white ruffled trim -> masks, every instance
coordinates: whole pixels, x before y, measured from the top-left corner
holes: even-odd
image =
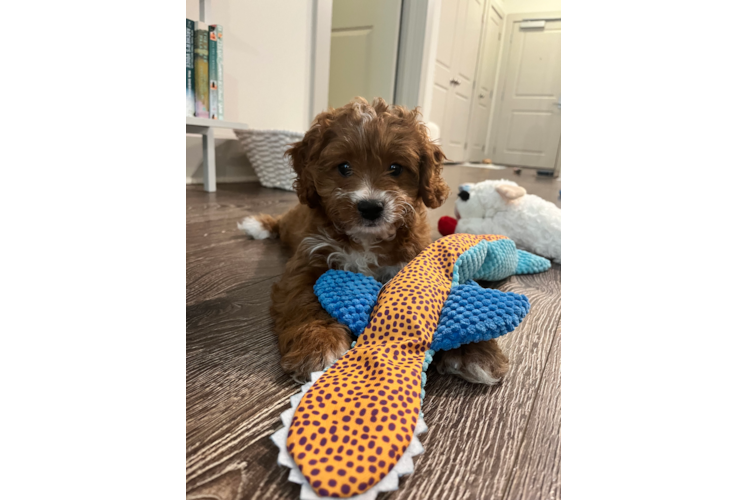
[[[311,374],[311,381],[303,385],[300,392],[290,397],[291,407],[281,414],[283,427],[272,435],[271,439],[279,449],[278,464],[290,468],[288,480],[301,485],[300,500],[318,500],[330,497],[320,497],[316,494],[287,451],[286,444],[288,433],[293,416],[302,397],[324,372],[320,371]],[[389,473],[379,482],[375,484],[368,490],[362,494],[350,497],[350,500],[374,500],[379,492],[397,491],[399,484],[398,477],[414,472],[414,466],[412,458],[424,452],[424,447],[416,436],[428,430],[427,426],[421,415],[419,415],[412,441],[403,455]]]

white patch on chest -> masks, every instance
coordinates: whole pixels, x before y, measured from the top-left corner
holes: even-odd
[[[307,237],[302,240],[301,245],[312,259],[325,259],[329,268],[361,273],[369,276],[373,276],[372,268],[378,268],[378,257],[372,250],[374,246],[365,245],[363,251],[359,251],[345,247],[331,237],[324,230],[320,234]]]
[[[379,255],[374,251],[379,248],[376,244],[362,243],[363,250],[355,250],[340,243],[329,236],[326,232],[322,230],[320,234],[304,238],[301,243],[301,247],[308,253],[311,259],[324,259],[329,269],[336,269],[359,273],[373,277],[383,283],[387,282],[404,267],[406,263],[401,263],[397,265],[380,267],[378,261]]]

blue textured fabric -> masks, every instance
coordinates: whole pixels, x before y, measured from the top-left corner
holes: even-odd
[[[532,274],[542,272],[550,269],[551,265],[550,260],[544,258],[522,250],[517,250],[518,258],[519,259],[516,270],[514,274],[520,275],[523,274]]]
[[[491,281],[497,281],[516,274],[530,274],[544,271],[550,268],[551,264],[549,260],[521,250],[517,250],[514,241],[507,239],[492,241],[483,241],[462,254],[455,264],[453,274],[453,285],[462,284],[472,279],[477,279]]]
[[[512,240],[503,239],[494,241],[482,241],[462,254],[454,265],[452,290],[444,305],[432,342],[432,349],[436,351],[455,348],[467,343],[483,341],[503,335],[515,329],[529,311],[530,305],[526,297],[514,293],[482,288],[474,280],[498,281],[515,274],[526,274],[542,272],[550,268],[551,264],[549,260],[518,249]],[[328,270],[316,282],[314,290],[324,309],[339,322],[348,326],[355,336],[361,335],[367,324],[382,285],[373,278],[346,271]]]
[[[334,318],[341,323],[349,327],[353,335],[357,336],[361,334],[368,323],[370,314],[376,302],[378,294],[382,286],[374,278],[347,271],[333,270],[328,270],[318,279],[314,286],[314,291],[324,309]]]
[[[523,295],[491,289],[482,288],[473,281],[453,287],[443,307],[438,325],[433,338],[431,348],[435,351],[452,349],[464,344],[492,339],[514,330],[528,313],[530,308],[529,300]]]
[[[464,283],[473,278],[478,272],[484,263],[488,250],[488,242],[484,240],[466,251],[458,258],[453,267],[453,286]]]
[[[423,407],[423,401],[425,397],[425,388],[427,377],[426,372],[429,366],[433,360],[434,350],[432,349],[428,349],[425,354],[422,370],[422,381],[421,385],[422,389],[420,393],[421,407]]]

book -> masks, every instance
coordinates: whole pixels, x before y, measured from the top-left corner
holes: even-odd
[[[223,30],[221,25],[211,25],[211,27],[214,31],[216,42],[217,91],[217,117],[220,121],[224,119],[224,84],[223,61]]]
[[[208,27],[206,23],[198,21],[195,33],[194,52],[195,92],[195,116],[203,118],[209,118],[210,103],[209,88],[209,40]]]
[[[194,36],[195,22],[189,19],[186,19],[186,116],[195,116],[195,97],[194,74]]]
[[[209,80],[210,88],[209,92],[210,96],[210,119],[218,119],[218,57],[217,50],[218,38],[216,29],[218,25],[209,25]]]

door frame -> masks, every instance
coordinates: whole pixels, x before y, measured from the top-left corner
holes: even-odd
[[[510,51],[509,49],[512,38],[514,23],[530,20],[536,20],[561,19],[561,11],[547,11],[545,12],[511,13],[507,16],[504,29],[505,36],[502,44],[500,64],[498,79],[496,90],[496,95],[501,97],[497,99],[494,104],[494,111],[492,114],[489,125],[489,141],[488,145],[491,152],[489,156],[493,159],[497,140],[498,129],[492,130],[495,117],[499,117],[503,106],[503,95],[506,84],[506,77],[508,68]],[[508,42],[506,37],[507,33],[509,37]],[[560,144],[557,150],[560,151]]]
[[[557,155],[554,170],[554,177],[558,178],[561,174],[561,140],[559,143]]]
[[[430,112],[441,5],[441,0],[402,0],[402,7],[400,19],[400,40],[397,53],[394,100],[392,104],[399,104],[412,108],[420,106],[423,121],[428,122]],[[333,0],[311,0],[309,88],[309,121],[310,125],[316,115],[328,108],[331,33]]]
[[[441,0],[403,0],[402,7],[400,33],[400,42],[398,51],[394,103],[411,109],[418,106],[421,110],[423,120],[427,122],[430,114],[433,77],[436,60],[436,54],[441,7]]]
[[[333,0],[311,0],[311,12],[309,84],[309,100],[308,121],[310,125],[317,114],[327,109],[328,105],[331,36]]]
[[[498,83],[501,72],[501,63],[505,44],[507,23],[508,16],[504,7],[500,0],[488,0],[484,9],[481,38],[481,43],[479,51],[479,55],[474,83],[478,82],[481,76],[482,66],[485,57],[486,45],[485,40],[486,24],[488,17],[491,8],[495,8],[501,17],[503,25],[501,41],[500,42],[498,56],[499,64],[497,68],[495,78],[491,88],[494,96],[498,96]],[[495,100],[489,112],[489,116],[486,135],[484,142],[486,149],[491,148],[491,129],[495,107]],[[474,94],[470,108],[470,115],[468,118],[468,142],[467,149],[470,150],[470,128],[477,103]],[[482,151],[486,155],[487,151]]]

